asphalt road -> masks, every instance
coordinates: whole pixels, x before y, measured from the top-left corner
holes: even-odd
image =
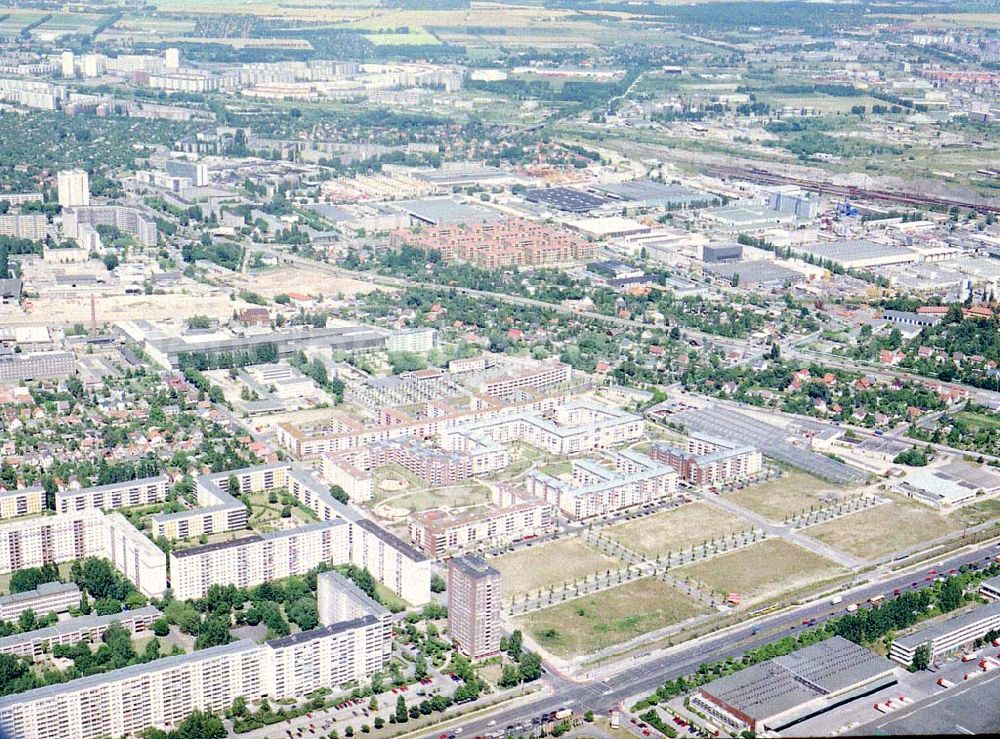
[[[505,730],[507,726],[529,725],[533,717],[567,707],[579,713],[588,709],[604,714],[623,703],[625,708],[634,700],[652,692],[665,681],[694,672],[701,663],[739,656],[750,650],[813,627],[806,624],[813,618],[817,624],[844,613],[850,603],[867,604],[868,599],[877,595],[892,596],[896,588],[902,590],[927,587],[930,568],[945,573],[964,564],[977,563],[981,565],[997,553],[995,546],[991,544],[940,560],[942,565],[933,564],[843,593],[843,601],[835,606],[827,599],[753,621],[721,634],[694,641],[669,653],[648,659],[622,663],[621,670],[587,682],[577,682],[549,673],[545,677],[555,695],[512,708],[500,708],[493,713],[461,725],[463,739]],[[439,729],[428,733],[426,737],[435,737],[452,732]]]

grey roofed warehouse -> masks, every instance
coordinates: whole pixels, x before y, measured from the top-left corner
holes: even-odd
[[[699,709],[708,712],[711,717],[735,729],[747,728],[758,733],[765,729],[777,731],[878,690],[896,682],[896,666],[891,661],[839,636],[834,637],[797,651],[733,673],[703,686],[695,700]]]

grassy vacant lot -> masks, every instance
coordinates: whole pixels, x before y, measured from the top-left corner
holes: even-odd
[[[694,503],[607,528],[602,531],[607,537],[631,550],[650,558],[670,552],[676,552],[712,539],[724,537],[732,533],[753,528],[750,523],[737,516],[702,503]]]
[[[804,529],[805,533],[851,555],[864,559],[873,559],[945,535],[958,529],[958,524],[924,506],[900,499],[858,513],[847,515],[833,521]]]
[[[366,39],[377,46],[433,45],[437,45],[441,43],[436,37],[422,28],[410,28],[408,33],[381,33],[363,34]]]
[[[527,548],[489,560],[490,564],[500,571],[502,578],[502,591],[506,599],[553,586],[560,586],[577,578],[617,569],[622,566],[620,561],[595,549],[578,538],[571,538]]]
[[[969,411],[962,411],[955,414],[955,418],[961,421],[968,426],[971,431],[976,432],[991,429],[1000,429],[1000,413],[985,413]]]
[[[768,598],[832,576],[845,571],[827,559],[788,542],[772,538],[744,549],[671,571],[676,575],[689,577],[721,593],[740,593],[745,602]]]
[[[657,579],[645,578],[529,614],[518,619],[518,626],[528,632],[542,647],[559,656],[587,654],[624,642],[648,632],[674,624],[707,611],[685,595]]]
[[[824,493],[841,493],[842,489],[811,475],[797,471],[786,471],[781,476],[728,495],[729,499],[771,520],[781,521],[812,506],[819,506]]]
[[[992,498],[979,501],[963,507],[948,515],[948,520],[961,527],[978,525],[995,518],[1000,517],[1000,499]]]

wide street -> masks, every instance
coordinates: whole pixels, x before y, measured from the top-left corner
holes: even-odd
[[[615,707],[628,708],[632,702],[652,692],[664,682],[696,671],[700,664],[742,655],[748,651],[787,636],[792,636],[843,613],[850,603],[866,606],[870,598],[880,595],[891,598],[896,590],[916,589],[928,586],[934,579],[929,570],[946,573],[965,564],[983,564],[994,559],[997,549],[994,543],[965,550],[931,564],[924,564],[842,593],[843,602],[833,605],[828,598],[740,624],[721,633],[637,658],[633,658],[592,670],[583,680],[577,681],[548,672],[545,677],[554,694],[513,708],[500,708],[495,712],[466,723],[457,720],[447,723],[448,728],[426,732],[425,737],[436,737],[462,726],[462,736],[472,737],[505,731],[508,726],[515,727],[509,734],[520,735],[517,725],[530,726],[532,718],[567,707],[579,712],[587,710],[605,714]]]

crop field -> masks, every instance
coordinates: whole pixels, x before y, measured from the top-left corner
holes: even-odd
[[[771,520],[780,522],[793,515],[807,510],[812,506],[818,507],[826,496],[841,496],[844,490],[820,479],[799,471],[787,471],[779,477],[743,489],[725,496],[730,500]]]
[[[409,28],[407,33],[380,33],[364,34],[364,38],[377,46],[399,46],[422,45],[438,45],[441,43],[438,38],[423,28]]]
[[[682,550],[716,538],[723,538],[733,533],[753,528],[750,523],[737,516],[702,503],[695,503],[603,529],[602,534],[625,547],[648,558]]]
[[[960,527],[957,523],[920,504],[901,500],[891,502],[857,513],[842,517],[830,522],[806,528],[803,532],[835,548],[862,559],[872,559],[898,551],[956,531]]]
[[[846,571],[831,561],[807,550],[779,539],[772,538],[738,551],[722,555],[700,563],[673,570],[674,575],[687,577],[712,589],[721,594],[738,593],[743,596],[743,602],[758,601],[820,581]]]
[[[56,13],[52,18],[41,25],[38,30],[44,32],[89,33],[108,17],[96,14],[70,14]]]
[[[708,613],[706,609],[679,591],[654,578],[645,578],[520,617],[517,621],[519,627],[527,632],[545,649],[559,656],[568,656],[592,653],[701,614]]]
[[[6,16],[0,23],[0,36],[6,37],[17,36],[23,28],[43,18],[47,13],[40,11],[23,10],[6,7],[0,7],[0,17]]]
[[[618,560],[597,550],[576,537],[526,548],[492,559],[488,562],[502,574],[502,591],[505,598],[517,597],[553,586],[560,586],[565,582],[571,582],[575,579],[620,568],[623,564]]]

